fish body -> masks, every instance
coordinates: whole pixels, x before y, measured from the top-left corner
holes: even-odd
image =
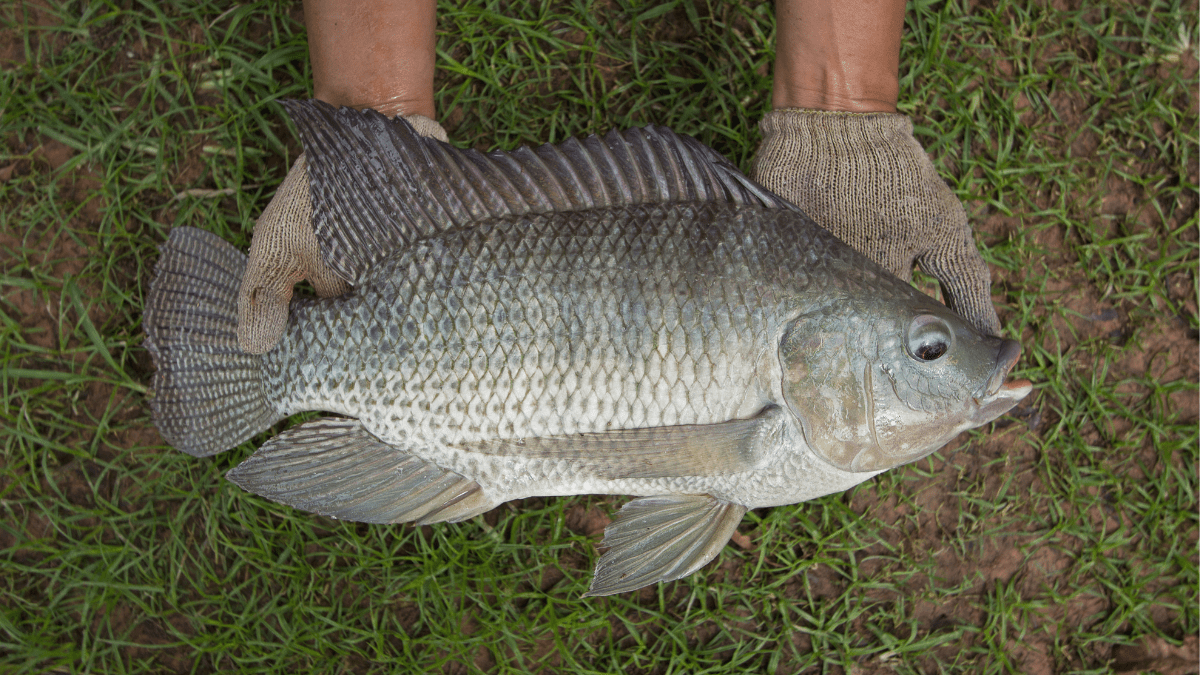
[[[615,593],[690,574],[716,555],[748,508],[795,503],[848,488],[888,468],[927,455],[961,431],[990,421],[1028,394],[1029,383],[1003,383],[1020,350],[1013,342],[980,335],[954,313],[875,265],[691,140],[654,130],[485,157],[418,138],[401,123],[313,102],[291,106],[308,151],[317,230],[327,260],[355,289],[341,298],[294,300],[281,344],[262,357],[239,353],[230,306],[245,264],[242,255],[211,234],[179,227],[167,242],[147,306],[148,341],[158,367],[154,416],[167,440],[194,455],[218,453],[292,413],[317,409],[345,416],[314,421],[279,434],[228,475],[237,484],[284,503],[342,518],[375,522],[461,520],[522,497],[600,493],[636,495],[608,529],[591,594]]]
[[[720,204],[669,204],[498,219],[442,237],[429,238],[382,261],[351,297],[297,302],[283,344],[265,357],[269,395],[282,415],[320,409],[356,418],[378,439],[478,481],[492,504],[528,496],[603,493],[642,495],[706,493],[753,508],[792,503],[849,487],[873,474],[844,472],[815,482],[810,475],[829,466],[812,454],[792,416],[781,416],[780,441],[754,458],[753,466],[733,474],[620,477],[623,458],[500,453],[485,447],[491,442],[686,425],[710,425],[751,417],[784,401],[778,347],[788,324],[839,299],[850,285],[879,286],[875,273],[862,271],[835,284],[829,273],[849,263],[836,255],[846,250],[790,212]],[[894,293],[909,294],[889,277],[882,281]]]

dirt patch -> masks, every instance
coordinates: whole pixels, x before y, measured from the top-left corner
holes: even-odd
[[[566,516],[565,523],[568,529],[578,534],[591,537],[599,537],[603,535],[604,529],[613,521],[601,507],[594,505],[586,508],[581,505],[575,505],[570,508]]]
[[[127,651],[127,656],[131,664],[148,661],[152,661],[169,672],[182,674],[187,673],[209,673],[214,672],[210,666],[196,661],[193,648],[185,644],[181,646],[179,636],[190,636],[195,634],[190,620],[176,613],[166,619],[144,619],[137,623],[129,634],[129,640],[133,645]]]
[[[63,231],[49,228],[40,232],[30,230],[22,238],[0,231],[0,264],[9,275],[27,280],[25,284],[7,284],[0,297],[12,310],[22,328],[22,337],[35,346],[48,349],[72,343],[64,329],[69,327],[70,315],[78,316],[77,304],[85,298],[94,297],[99,286],[97,280],[79,277],[93,255],[88,246]],[[70,280],[69,294],[64,298],[63,288],[44,284],[27,271],[32,268],[47,271],[52,279]],[[102,306],[93,302],[87,309],[87,315],[94,325],[102,325],[107,316],[107,310]]]
[[[1148,637],[1133,645],[1118,646],[1113,651],[1113,668],[1115,673],[1128,674],[1155,671],[1162,675],[1190,675],[1200,671],[1200,639],[1195,636],[1188,636],[1183,639],[1181,644],[1172,644],[1161,638]]]

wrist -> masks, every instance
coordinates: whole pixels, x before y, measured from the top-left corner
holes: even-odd
[[[390,118],[412,115],[421,115],[436,120],[432,94],[424,95],[402,93],[390,96],[386,95],[384,87],[370,88],[361,86],[338,88],[330,86],[318,86],[314,82],[314,97],[336,106],[343,106],[359,109],[372,109]]]
[[[775,108],[764,116],[758,125],[765,138],[778,135],[801,135],[815,140],[830,141],[862,138],[872,143],[881,142],[892,142],[898,139],[910,139],[912,135],[912,122],[908,116],[900,113],[873,111],[864,112],[810,108],[789,108]]]
[[[813,110],[867,113],[871,112],[896,113],[899,87],[898,78],[880,78],[848,73],[837,64],[825,66],[809,63],[798,71],[779,72],[778,65],[773,86],[772,103],[773,109],[801,108]]]

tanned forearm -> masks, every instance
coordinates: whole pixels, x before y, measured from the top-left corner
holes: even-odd
[[[389,116],[418,114],[434,119],[433,84],[435,61],[436,0],[304,0],[303,6],[308,36],[316,98],[338,105],[374,109]]]
[[[904,0],[776,0],[777,33],[773,96],[773,108],[803,108],[860,112],[896,112],[900,43],[904,17]]]

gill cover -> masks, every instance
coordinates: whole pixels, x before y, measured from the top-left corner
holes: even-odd
[[[799,421],[811,449],[835,467],[854,472],[886,470],[918,459],[937,450],[960,432],[982,424],[1007,411],[1018,399],[985,409],[988,415],[980,415],[984,388],[998,369],[995,356],[1001,340],[978,335],[948,310],[923,307],[917,312],[856,311],[844,305],[798,318],[785,332],[778,351],[783,371],[783,391],[786,402]],[[1004,364],[1001,379],[1011,364]]]

